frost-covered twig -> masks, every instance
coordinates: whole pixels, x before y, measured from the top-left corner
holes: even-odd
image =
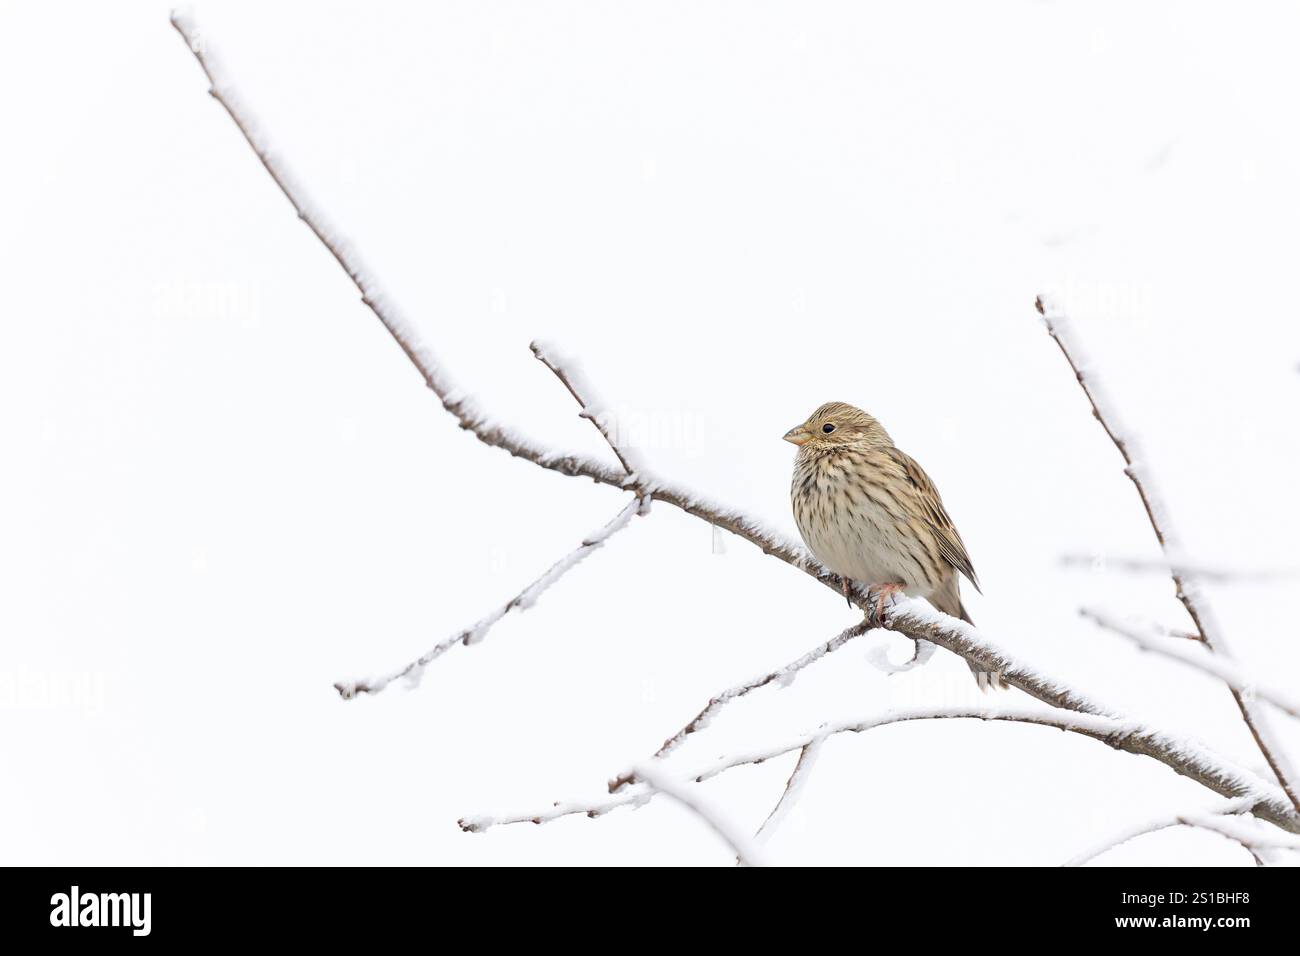
[[[1030,724],[1079,734],[1101,742],[1117,750],[1151,756],[1170,764],[1170,754],[1177,754],[1182,767],[1179,772],[1232,798],[1243,798],[1243,807],[1291,832],[1300,832],[1300,825],[1280,789],[1247,770],[1235,766],[1196,743],[1169,735],[1133,720],[1111,716],[1043,708],[1008,708],[986,709],[959,707],[943,708],[921,707],[888,711],[861,719],[827,724],[810,733],[757,749],[723,756],[689,774],[677,774],[677,779],[701,782],[740,766],[759,764],[798,751],[837,734],[863,732],[893,724],[916,721],[949,719]],[[554,805],[566,808],[564,813],[522,814],[510,819],[487,818],[499,823],[531,821],[575,814],[598,815],[611,805],[608,799],[586,803],[578,801]],[[624,796],[630,801],[643,794],[636,768],[619,775],[630,788]]]
[[[1171,816],[1161,816],[1146,822],[1130,826],[1067,861],[1064,867],[1075,867],[1082,866],[1100,856],[1136,838],[1176,826],[1191,826],[1196,825],[1187,821],[1194,819],[1198,820],[1206,817],[1247,812],[1250,806],[1250,798],[1242,797],[1226,801],[1207,811],[1195,814],[1186,814]]]
[[[424,654],[401,668],[382,677],[338,682],[334,686],[344,699],[351,699],[360,694],[377,694],[386,688],[391,682],[400,678],[407,678],[413,685],[417,683],[427,665],[457,644],[472,645],[482,640],[494,624],[511,611],[529,609],[547,588],[594,551],[600,548],[610,536],[625,527],[642,506],[640,499],[633,498],[618,514],[601,528],[584,538],[580,545],[551,566],[548,570],[512,598],[472,625],[441,641]]]
[[[778,802],[755,834],[755,841],[764,844],[797,802],[817,760],[824,742],[824,737],[816,737],[800,750],[799,756]]]
[[[637,790],[614,797],[592,802],[557,802],[541,812],[492,816],[475,816],[463,817],[458,820],[458,825],[464,832],[483,833],[494,826],[527,823],[539,825],[550,822],[561,817],[581,814],[593,819],[625,806],[636,808],[642,806],[655,795],[653,791]]]
[[[1080,615],[1100,627],[1134,642],[1142,650],[1159,654],[1221,680],[1248,700],[1255,699],[1267,702],[1293,717],[1300,720],[1300,701],[1292,697],[1283,688],[1263,684],[1243,673],[1235,663],[1220,656],[1193,652],[1186,647],[1186,642],[1175,638],[1156,638],[1114,620],[1105,614],[1085,608],[1080,610]]]
[[[1300,851],[1300,839],[1287,834],[1263,830],[1248,816],[1238,815],[1195,815],[1181,818],[1179,822],[1185,825],[1212,831],[1240,845],[1252,853],[1258,862],[1263,863],[1257,851],[1278,850]]]
[[[869,630],[869,624],[864,620],[847,628],[831,639],[820,644],[798,658],[780,667],[733,686],[712,697],[695,717],[663,743],[653,756],[657,759],[665,757],[679,746],[691,735],[707,727],[719,711],[731,702],[769,684],[788,686],[795,678],[799,671]],[[619,789],[629,782],[627,778],[621,777],[610,782],[611,791]]]
[[[1174,567],[1170,572],[1178,598],[1185,608],[1203,642],[1213,652],[1231,657],[1226,642],[1207,600],[1194,586],[1191,579],[1177,568],[1177,558],[1185,552],[1175,535],[1167,510],[1155,489],[1155,483],[1145,464],[1137,459],[1135,441],[1123,428],[1095,377],[1090,371],[1066,317],[1050,307],[1041,295],[1034,301],[1049,335],[1060,349],[1090,404],[1094,415],[1119,452],[1125,464],[1125,472],[1137,491],[1161,550]],[[1294,775],[1280,746],[1271,733],[1266,719],[1241,692],[1230,686],[1230,691],[1258,747],[1296,811],[1300,813],[1300,793],[1293,784]]]
[[[665,795],[690,811],[708,825],[731,849],[741,864],[747,866],[763,866],[762,853],[749,836],[685,784],[674,779],[652,760],[638,766],[634,772],[637,779],[653,791]]]
[[[1258,865],[1265,865],[1267,852],[1277,850],[1300,851],[1300,838],[1265,826],[1262,822],[1249,815],[1249,798],[1242,798],[1229,801],[1207,810],[1157,818],[1148,822],[1127,828],[1103,843],[1067,861],[1066,867],[1082,866],[1125,843],[1145,835],[1176,827],[1184,827],[1212,832],[1237,844],[1250,853]]]
[[[616,436],[617,429],[614,425],[611,413],[589,385],[572,358],[561,355],[553,345],[536,340],[529,345],[536,358],[552,371],[579,405],[582,417],[591,421],[610,447],[626,471],[625,487],[637,488],[638,476],[648,471],[629,447],[625,446]]]
[[[457,823],[464,832],[482,833],[495,826],[529,823],[539,825],[567,816],[584,816],[595,819],[622,807],[639,808],[661,793],[691,810],[722,836],[745,865],[759,865],[760,854],[752,840],[689,790],[687,781],[674,779],[653,761],[649,761],[635,769],[637,786],[620,795],[593,801],[558,801],[541,811],[488,816],[483,815],[462,817]]]

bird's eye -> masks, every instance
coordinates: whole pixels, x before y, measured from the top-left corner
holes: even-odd
[[[822,428],[823,433],[828,434],[832,433],[835,429],[836,426],[832,423],[825,423]]]

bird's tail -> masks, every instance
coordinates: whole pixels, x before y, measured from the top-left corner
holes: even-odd
[[[1002,671],[983,671],[975,663],[968,660],[967,663],[973,674],[980,690],[986,692],[991,689],[996,690],[1009,689],[1010,685],[1006,683]],[[973,621],[958,597],[957,605],[958,615],[962,621],[974,625]]]

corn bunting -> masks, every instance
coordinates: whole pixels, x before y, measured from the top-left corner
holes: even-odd
[[[976,575],[965,547],[929,477],[913,459],[895,447],[889,435],[874,417],[851,405],[835,401],[818,407],[804,423],[788,431],[783,438],[799,446],[791,490],[794,516],[801,535],[816,558],[844,580],[847,597],[849,579],[868,586],[876,598],[876,621],[883,619],[886,598],[897,593],[924,598],[942,612],[973,624],[959,597],[959,572],[979,591]],[[1000,673],[982,672],[970,665],[981,690],[1006,686]]]

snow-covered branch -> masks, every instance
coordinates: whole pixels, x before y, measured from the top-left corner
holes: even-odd
[[[1300,702],[1281,687],[1261,683],[1243,672],[1234,662],[1206,652],[1198,653],[1187,646],[1188,642],[1175,638],[1164,638],[1146,634],[1135,628],[1129,627],[1098,611],[1082,608],[1079,614],[1099,627],[1130,640],[1141,649],[1169,658],[1222,681],[1247,699],[1261,700],[1271,704],[1294,718],[1300,719]]]
[[[1065,867],[1083,866],[1110,851],[1139,837],[1175,827],[1199,829],[1219,835],[1241,846],[1262,866],[1266,861],[1263,857],[1272,850],[1300,851],[1300,839],[1269,826],[1250,816],[1250,798],[1237,798],[1205,810],[1169,816],[1161,816],[1147,822],[1129,827],[1066,862]]]
[[[624,467],[626,474],[624,481],[625,487],[636,488],[639,475],[647,473],[647,469],[632,450],[617,437],[618,430],[611,411],[596,395],[575,360],[560,353],[554,345],[536,340],[530,344],[530,348],[537,359],[553,372],[579,405],[581,416],[591,421]]]
[[[395,680],[405,677],[412,687],[417,685],[427,665],[459,643],[467,646],[480,642],[499,620],[512,611],[523,611],[531,607],[546,589],[593,552],[601,547],[610,536],[628,525],[632,517],[642,510],[644,502],[634,497],[613,519],[584,538],[577,548],[568,553],[512,598],[472,625],[441,641],[424,654],[399,669],[381,677],[337,682],[334,686],[344,699],[351,699],[360,694],[378,694]]]
[[[1242,814],[1203,814],[1183,817],[1179,819],[1180,824],[1214,832],[1248,850],[1261,866],[1267,861],[1262,858],[1267,851],[1282,850],[1300,852],[1300,839],[1264,826],[1250,816]]]
[[[690,811],[704,822],[728,844],[742,866],[763,866],[761,852],[753,840],[685,783],[675,779],[663,770],[656,761],[649,761],[638,766],[634,771],[636,778],[648,787],[650,791],[665,795]]]
[[[654,796],[654,791],[642,789],[613,797],[590,802],[556,802],[543,811],[505,814],[496,816],[469,816],[458,819],[458,826],[465,832],[482,833],[495,826],[525,823],[540,825],[565,816],[584,815],[593,819],[625,806],[635,808],[642,806]]]
[[[1167,509],[1158,495],[1152,474],[1140,457],[1135,440],[1124,428],[1091,369],[1066,317],[1040,296],[1034,301],[1049,335],[1060,349],[1090,404],[1095,417],[1119,452],[1125,464],[1125,472],[1137,491],[1162,552],[1171,564],[1171,574],[1177,596],[1189,615],[1201,640],[1212,652],[1230,657],[1226,642],[1207,600],[1195,586],[1191,577],[1181,572],[1176,562],[1185,552],[1173,529]],[[1283,751],[1271,732],[1265,716],[1238,689],[1228,686],[1259,749],[1286,793],[1295,811],[1300,812],[1300,793],[1292,782],[1295,778]]]
[[[1072,858],[1063,865],[1067,867],[1082,866],[1102,855],[1136,838],[1178,826],[1194,826],[1199,824],[1188,821],[1200,821],[1209,817],[1248,812],[1250,808],[1250,798],[1242,797],[1222,802],[1206,812],[1161,816],[1143,823],[1132,825]]]
[[[687,724],[667,739],[654,754],[654,758],[663,758],[677,748],[691,735],[706,728],[719,711],[733,701],[767,685],[789,686],[801,670],[840,648],[869,629],[868,623],[864,620],[847,628],[834,637],[820,644],[791,662],[727,689],[712,697],[700,711]],[[616,790],[626,783],[627,779],[617,778],[610,783],[611,790]]]
[[[856,734],[897,723],[946,719],[1020,723],[1052,728],[1085,736],[1122,751],[1150,756],[1177,754],[1185,767],[1179,772],[1241,800],[1240,807],[1292,832],[1300,832],[1300,825],[1280,789],[1246,770],[1235,766],[1192,741],[1171,736],[1131,719],[1045,708],[1006,708],[990,709],[918,707],[888,711],[861,719],[827,724],[810,733],[764,747],[722,756],[688,774],[676,773],[677,780],[702,782],[740,766],[761,764],[784,755],[819,747],[824,740],[838,734]],[[461,822],[463,829],[481,831],[489,823],[544,822],[568,815],[600,816],[614,808],[635,803],[643,804],[654,792],[644,789],[639,767],[633,767],[616,778],[627,788],[613,799],[556,803],[546,810],[503,817],[470,817]]]
[[[657,796],[664,795],[685,807],[701,819],[727,843],[743,865],[755,866],[763,864],[757,844],[688,786],[689,780],[678,779],[670,775],[653,759],[635,768],[637,788],[616,796],[593,801],[558,801],[541,811],[490,816],[470,816],[461,818],[457,823],[464,832],[482,833],[495,826],[525,823],[540,825],[562,817],[580,815],[595,819],[622,807],[639,808]]]
[[[543,591],[593,551],[600,547],[609,536],[626,526],[633,514],[649,514],[650,495],[640,495],[603,528],[587,536],[579,547],[561,559],[516,596],[470,627],[452,635],[400,669],[380,678],[338,682],[334,686],[345,700],[362,693],[377,694],[395,679],[406,678],[412,686],[418,684],[425,666],[458,644],[470,645],[479,642],[494,624],[512,610],[524,610],[532,606]],[[609,412],[592,397],[593,393],[572,360],[562,358],[554,347],[535,341],[530,346],[535,356],[552,370],[581,407],[583,417],[588,418],[605,439],[625,470],[624,487],[637,490],[637,472],[632,452],[617,441]]]
[[[797,802],[819,756],[825,738],[818,737],[803,747],[778,802],[755,834],[755,841],[761,845],[765,843]]]

